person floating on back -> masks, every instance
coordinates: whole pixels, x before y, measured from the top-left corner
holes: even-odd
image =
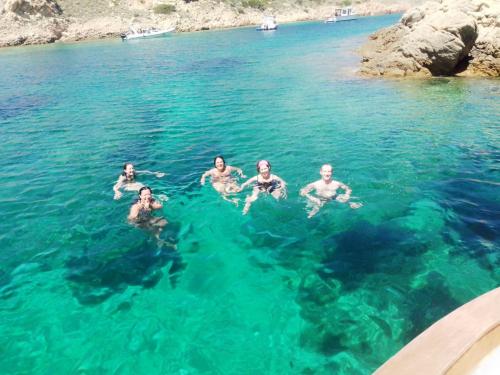
[[[239,192],[240,190],[235,179],[231,173],[236,172],[241,178],[247,178],[243,173],[242,169],[232,166],[226,165],[224,158],[221,156],[216,156],[214,159],[214,167],[202,174],[200,181],[201,185],[205,185],[205,181],[207,177],[211,177],[211,182],[214,189],[221,194],[222,198],[235,204],[238,205],[238,198],[228,198],[229,195]]]
[[[320,170],[321,179],[307,185],[300,190],[300,195],[305,196],[312,205],[312,208],[308,214],[308,218],[310,218],[317,214],[321,207],[329,201],[335,200],[341,203],[345,203],[349,200],[352,191],[350,187],[338,181],[332,180],[333,169],[330,164],[324,164]],[[352,203],[348,203],[352,209],[357,209],[363,205],[360,203]],[[344,194],[336,194],[339,188],[344,190]],[[311,191],[315,191],[315,196],[310,195]]]
[[[131,205],[128,217],[129,222],[138,225],[138,226],[152,231],[158,239],[161,231],[168,222],[163,218],[159,217],[155,217],[151,214],[154,210],[158,210],[163,208],[162,204],[154,199],[153,197],[151,188],[144,186],[139,189],[139,198]]]
[[[286,190],[286,182],[278,176],[270,173],[271,171],[271,164],[266,160],[260,160],[256,166],[258,175],[251,178],[242,184],[239,191],[241,191],[249,185],[253,183],[254,185],[253,190],[251,195],[247,196],[243,210],[243,215],[247,214],[252,203],[257,200],[260,193],[271,194],[275,199],[286,198],[287,195]]]
[[[122,196],[121,188],[128,191],[139,191],[144,185],[136,181],[137,174],[153,174],[159,178],[163,177],[166,173],[158,172],[153,172],[145,170],[143,171],[136,171],[132,163],[124,163],[123,170],[118,179],[116,183],[113,187],[114,193],[114,199],[117,200],[121,198]]]

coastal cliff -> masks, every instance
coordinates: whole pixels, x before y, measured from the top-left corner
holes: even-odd
[[[331,15],[334,8],[350,3],[350,0],[221,0],[53,0],[0,0],[0,46],[9,46],[50,43],[58,41],[74,41],[115,37],[126,31],[133,25],[139,28],[157,27],[164,28],[175,26],[177,31],[193,31],[244,26],[260,24],[263,15],[272,14],[276,16],[278,23],[308,20],[322,20]],[[353,6],[359,14],[368,15],[402,12],[421,2],[420,0],[355,0]]]
[[[443,0],[428,2],[405,13],[397,25],[381,30],[370,36],[369,42],[361,50],[363,57],[360,72],[365,75],[399,77],[403,76],[420,77],[457,75],[462,76],[500,76],[500,2],[496,0]]]

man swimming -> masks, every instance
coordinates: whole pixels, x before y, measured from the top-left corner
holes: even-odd
[[[352,191],[350,187],[338,181],[332,180],[333,169],[330,164],[324,164],[320,170],[321,179],[309,184],[300,190],[300,195],[304,196],[312,203],[312,208],[308,215],[308,218],[314,217],[323,205],[330,201],[335,200],[341,203],[345,203],[349,200]],[[362,203],[350,203],[350,207],[354,209],[361,207]],[[339,188],[344,190],[344,194],[336,194]],[[315,191],[315,196],[310,195],[311,191]]]
[[[168,222],[163,218],[152,216],[152,212],[163,208],[162,204],[158,202],[153,198],[151,188],[144,186],[139,189],[139,198],[132,205],[128,217],[129,222],[130,222],[144,228],[151,230],[158,239],[161,231]]]
[[[136,181],[137,174],[153,174],[160,179],[162,177],[166,174],[161,172],[141,171],[136,171],[132,163],[124,163],[123,170],[118,179],[116,183],[113,187],[114,193],[114,199],[117,200],[121,198],[122,196],[121,188],[128,191],[139,191],[144,185]]]
[[[286,198],[287,195],[286,190],[286,182],[278,176],[270,173],[271,171],[271,164],[266,160],[260,160],[256,166],[257,171],[259,174],[251,178],[241,185],[239,191],[241,191],[247,186],[253,183],[254,185],[253,190],[251,195],[247,196],[243,210],[245,216],[248,212],[252,203],[258,199],[259,194],[264,193],[272,195],[275,199]]]
[[[227,195],[236,193],[240,191],[238,186],[232,174],[233,172],[237,173],[241,178],[247,178],[243,173],[242,169],[232,166],[226,165],[224,158],[219,155],[214,158],[214,167],[202,174],[200,181],[201,185],[205,185],[206,178],[210,177],[213,188],[221,194],[222,198],[235,204],[238,205],[238,198],[229,199]]]

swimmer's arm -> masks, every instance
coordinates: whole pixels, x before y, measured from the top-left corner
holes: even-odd
[[[249,185],[252,183],[253,183],[257,180],[258,176],[255,176],[251,178],[244,183],[240,186],[240,191],[244,189]]]
[[[120,193],[120,188],[122,187],[125,177],[121,175],[120,175],[117,182],[116,183],[113,187],[114,193],[115,191],[114,199],[120,199],[122,195],[121,191]]]
[[[314,182],[307,185],[303,188],[300,191],[300,195],[306,197],[312,197],[308,194],[314,189],[315,189],[315,184]]]
[[[351,193],[352,191],[349,186],[339,182],[339,188],[340,188],[344,190],[344,194],[338,196],[337,200],[341,202],[347,202],[350,198]]]
[[[207,171],[201,176],[200,182],[202,186],[203,184],[204,186],[205,182],[206,177],[213,175],[212,174],[212,169],[211,169]]]
[[[281,197],[283,198],[287,198],[287,185],[285,181],[281,178],[278,176],[274,175],[274,178],[278,180],[280,184],[280,188],[279,186],[278,190],[281,191]]]
[[[243,172],[242,169],[235,167],[231,166],[231,171],[234,171],[239,174],[240,177],[245,178],[246,178],[246,177]]]
[[[283,179],[278,176],[274,175],[273,177],[279,181],[281,186],[281,188],[286,188],[287,184],[286,183]]]
[[[161,172],[155,172],[147,170],[137,170],[136,173],[141,174],[150,175],[154,175],[159,178],[161,178],[165,176],[165,173]]]
[[[163,205],[159,202],[155,200],[151,203],[151,208],[154,210],[162,209],[163,207]]]
[[[138,204],[136,204],[131,207],[128,217],[128,220],[132,221],[136,220],[139,214],[139,212],[140,208]]]
[[[305,197],[310,201],[316,204],[321,204],[321,201],[319,200],[320,199],[309,194],[312,190],[316,189],[316,185],[314,182],[307,185],[303,188],[300,191],[300,195]]]

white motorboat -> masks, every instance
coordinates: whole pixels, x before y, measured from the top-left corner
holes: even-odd
[[[262,24],[255,30],[262,31],[267,31],[276,30],[278,27],[274,16],[265,16],[263,19]]]
[[[156,28],[140,29],[137,30],[131,26],[129,32],[120,35],[123,40],[128,40],[142,38],[150,38],[161,37],[166,35],[174,31],[175,31],[175,27],[170,28],[161,30]]]
[[[331,23],[343,21],[347,21],[359,19],[360,17],[353,9],[352,7],[346,7],[342,8],[339,8],[335,9],[333,15],[326,20],[325,19],[325,23]]]

